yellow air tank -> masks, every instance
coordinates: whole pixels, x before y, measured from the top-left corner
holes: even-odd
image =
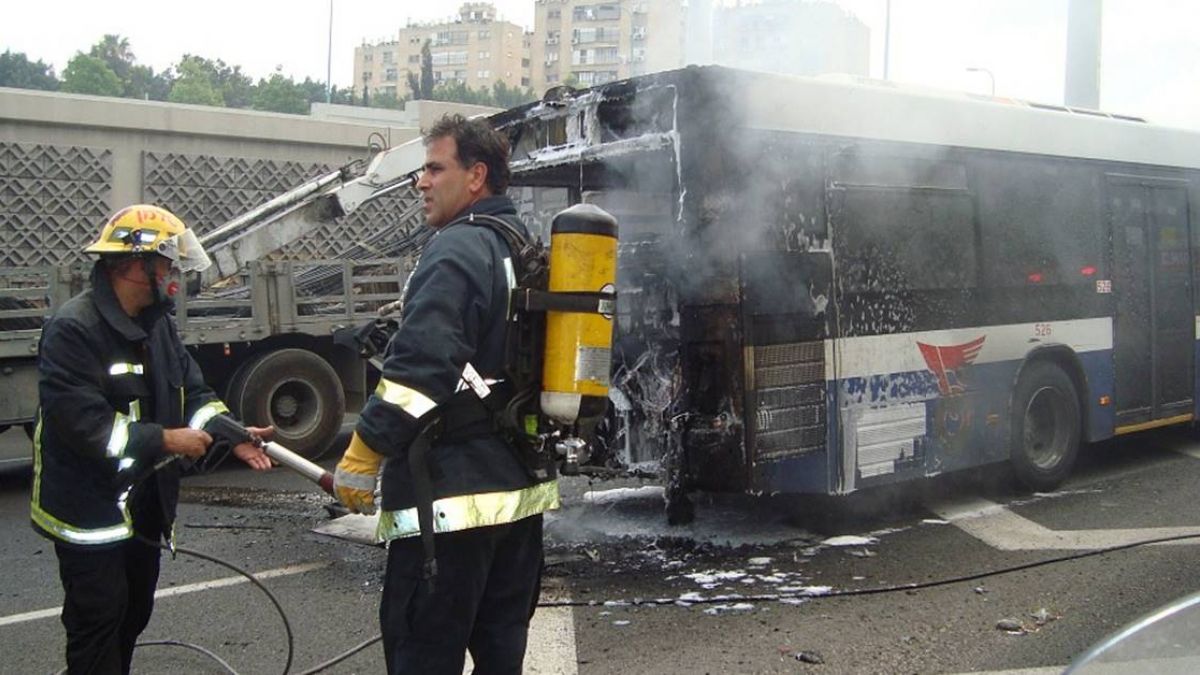
[[[608,403],[615,288],[618,232],[616,218],[598,207],[588,204],[578,204],[558,213],[552,221],[548,289],[553,294],[565,294],[583,299],[596,298],[595,311],[548,311],[546,319],[545,351],[543,366],[543,387],[540,402],[543,413],[559,423],[570,424],[602,416]]]

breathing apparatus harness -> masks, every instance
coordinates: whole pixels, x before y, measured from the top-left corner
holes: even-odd
[[[564,248],[603,259],[600,264],[581,265],[603,278],[587,280],[588,290],[554,288],[551,271],[554,232],[551,247],[530,238],[511,223],[493,215],[472,213],[445,226],[468,225],[486,227],[502,238],[510,253],[512,286],[506,309],[503,381],[488,383],[468,364],[462,376],[466,386],[420,421],[418,432],[407,454],[425,560],[423,577],[432,585],[437,572],[434,548],[433,481],[427,455],[432,446],[497,435],[505,440],[534,484],[556,479],[561,462],[564,473],[578,473],[579,464],[587,459],[587,442],[577,437],[590,431],[606,406],[611,339],[611,318],[615,302],[616,220],[592,205],[578,205],[555,216],[555,229],[560,222],[601,222],[603,250],[568,243]],[[602,375],[576,372],[578,363],[562,365],[573,374],[576,390],[585,378],[593,384],[590,390],[564,394],[574,400],[574,411],[552,415],[542,406],[547,399],[545,363],[551,354],[575,359],[582,343],[592,357],[600,353],[603,362],[591,367]],[[587,335],[581,331],[560,342],[571,348],[554,351],[548,346],[548,325],[551,312],[564,316],[584,314],[594,316],[603,326]],[[378,320],[367,330],[360,330],[355,336],[364,357],[375,355],[386,341],[378,333],[396,331],[394,321]],[[602,402],[597,406],[596,388],[602,392]],[[560,265],[567,268],[574,261],[564,258]]]

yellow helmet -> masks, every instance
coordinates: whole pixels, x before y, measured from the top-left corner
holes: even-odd
[[[106,255],[157,253],[171,260],[174,266],[182,272],[201,271],[211,264],[205,251],[193,232],[174,214],[158,206],[138,204],[120,210],[104,224],[99,238],[84,249],[86,253]]]

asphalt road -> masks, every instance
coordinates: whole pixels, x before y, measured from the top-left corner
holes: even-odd
[[[1088,450],[1070,483],[1052,495],[1029,495],[1013,490],[1003,469],[928,480],[916,486],[831,500],[698,495],[696,524],[669,529],[661,514],[661,494],[651,484],[564,482],[565,508],[548,520],[548,561],[542,602],[551,606],[538,610],[526,672],[565,673],[956,673],[1026,669],[1055,673],[1103,636],[1163,603],[1200,589],[1200,567],[1194,564],[1200,540],[1141,547],[920,589],[908,588],[1161,536],[1200,533],[1200,458],[1200,443],[1183,430],[1143,435]],[[375,635],[383,551],[314,534],[310,529],[327,522],[326,499],[295,475],[278,469],[266,475],[230,469],[186,480],[178,528],[179,545],[228,560],[266,579],[287,612],[295,638],[293,672],[300,672]],[[224,567],[182,556],[164,561],[158,608],[144,639],[182,639],[211,648],[241,673],[283,673],[287,651],[282,624],[264,596]],[[0,477],[0,535],[5,540],[0,578],[0,673],[41,673],[61,668],[62,630],[55,611],[61,600],[52,547],[28,527],[29,470],[8,468]],[[134,672],[223,672],[203,656],[179,647],[140,648]],[[382,672],[382,654],[374,645],[326,672]],[[895,591],[858,596],[839,593],[895,587]],[[0,444],[16,442],[11,431],[0,436]]]

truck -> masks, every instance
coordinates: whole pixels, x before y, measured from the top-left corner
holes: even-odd
[[[181,337],[196,358],[211,385],[219,391],[233,413],[241,419],[275,426],[280,442],[313,460],[327,450],[340,430],[347,410],[354,410],[364,402],[370,376],[352,341],[338,339],[341,332],[374,320],[380,307],[396,301],[412,260],[398,250],[394,256],[322,260],[248,260],[229,277],[201,286],[194,295],[179,294],[173,314]],[[30,435],[37,404],[36,355],[42,322],[62,303],[85,288],[91,265],[76,264],[11,267],[0,270],[0,349],[0,365],[5,383],[0,430],[21,424]]]
[[[172,210],[207,240],[221,273],[189,281],[190,294],[178,297],[174,315],[181,335],[212,385],[241,419],[276,425],[281,443],[312,459],[326,451],[340,430],[346,413],[361,407],[374,376],[351,341],[339,339],[343,329],[371,321],[380,307],[396,300],[425,232],[418,194],[414,190],[396,191],[350,217],[326,219],[313,230],[256,229],[243,218],[275,205],[274,195],[362,173],[364,162],[394,141],[402,143],[418,135],[415,128],[327,121],[294,116],[8,89],[0,91],[0,348],[0,431],[22,426],[31,435],[37,402],[36,354],[41,325],[59,304],[85,288],[91,263],[81,252],[109,215],[123,205],[150,201]],[[16,457],[0,457],[0,461],[28,462],[27,445]]]

